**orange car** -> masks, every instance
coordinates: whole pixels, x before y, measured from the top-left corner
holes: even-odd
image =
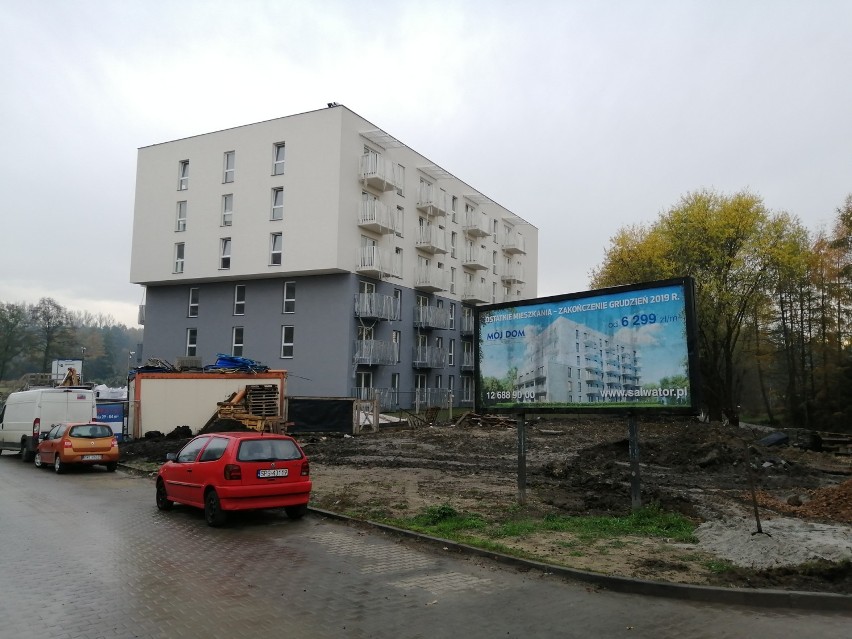
[[[89,465],[96,464],[105,465],[108,471],[112,472],[116,470],[119,457],[117,439],[109,424],[94,422],[86,423],[61,423],[56,425],[47,433],[43,434],[35,453],[35,467],[41,468],[51,464],[57,473],[62,473],[71,465]]]

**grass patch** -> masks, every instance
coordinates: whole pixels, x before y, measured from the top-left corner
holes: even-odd
[[[725,573],[735,566],[730,562],[725,560],[709,560],[702,562],[702,566],[712,573],[719,574]]]
[[[446,503],[436,506],[432,506],[413,516],[381,519],[384,523],[489,549],[500,545],[496,539],[522,538],[541,533],[554,532],[566,532],[577,536],[577,542],[558,542],[569,549],[579,544],[589,544],[603,539],[611,540],[608,545],[610,549],[623,548],[627,544],[620,538],[628,536],[669,538],[681,542],[694,542],[694,525],[682,515],[664,512],[657,507],[647,507],[624,517],[572,517],[561,515],[546,515],[541,518],[530,517],[517,510],[504,511],[504,516],[488,519],[479,514],[459,512],[451,505]]]

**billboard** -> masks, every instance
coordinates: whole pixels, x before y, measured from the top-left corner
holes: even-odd
[[[698,414],[699,410],[699,388],[694,301],[694,281],[690,278],[679,278],[571,294],[476,307],[476,408],[478,412],[546,413],[551,412],[652,412]]]

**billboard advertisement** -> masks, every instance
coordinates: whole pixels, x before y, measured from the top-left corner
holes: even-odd
[[[679,278],[565,295],[476,307],[476,396],[478,412],[546,413],[551,412],[652,412],[697,414],[699,410],[699,389],[694,302],[694,284],[691,278]]]

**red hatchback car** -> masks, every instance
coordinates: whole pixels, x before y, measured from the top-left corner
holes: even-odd
[[[290,436],[248,431],[199,435],[186,444],[177,454],[171,453],[159,471],[156,482],[156,505],[161,510],[170,510],[175,502],[204,509],[206,521],[211,526],[219,526],[225,523],[228,511],[283,508],[290,519],[298,519],[306,513],[312,485],[308,459],[296,441]]]

